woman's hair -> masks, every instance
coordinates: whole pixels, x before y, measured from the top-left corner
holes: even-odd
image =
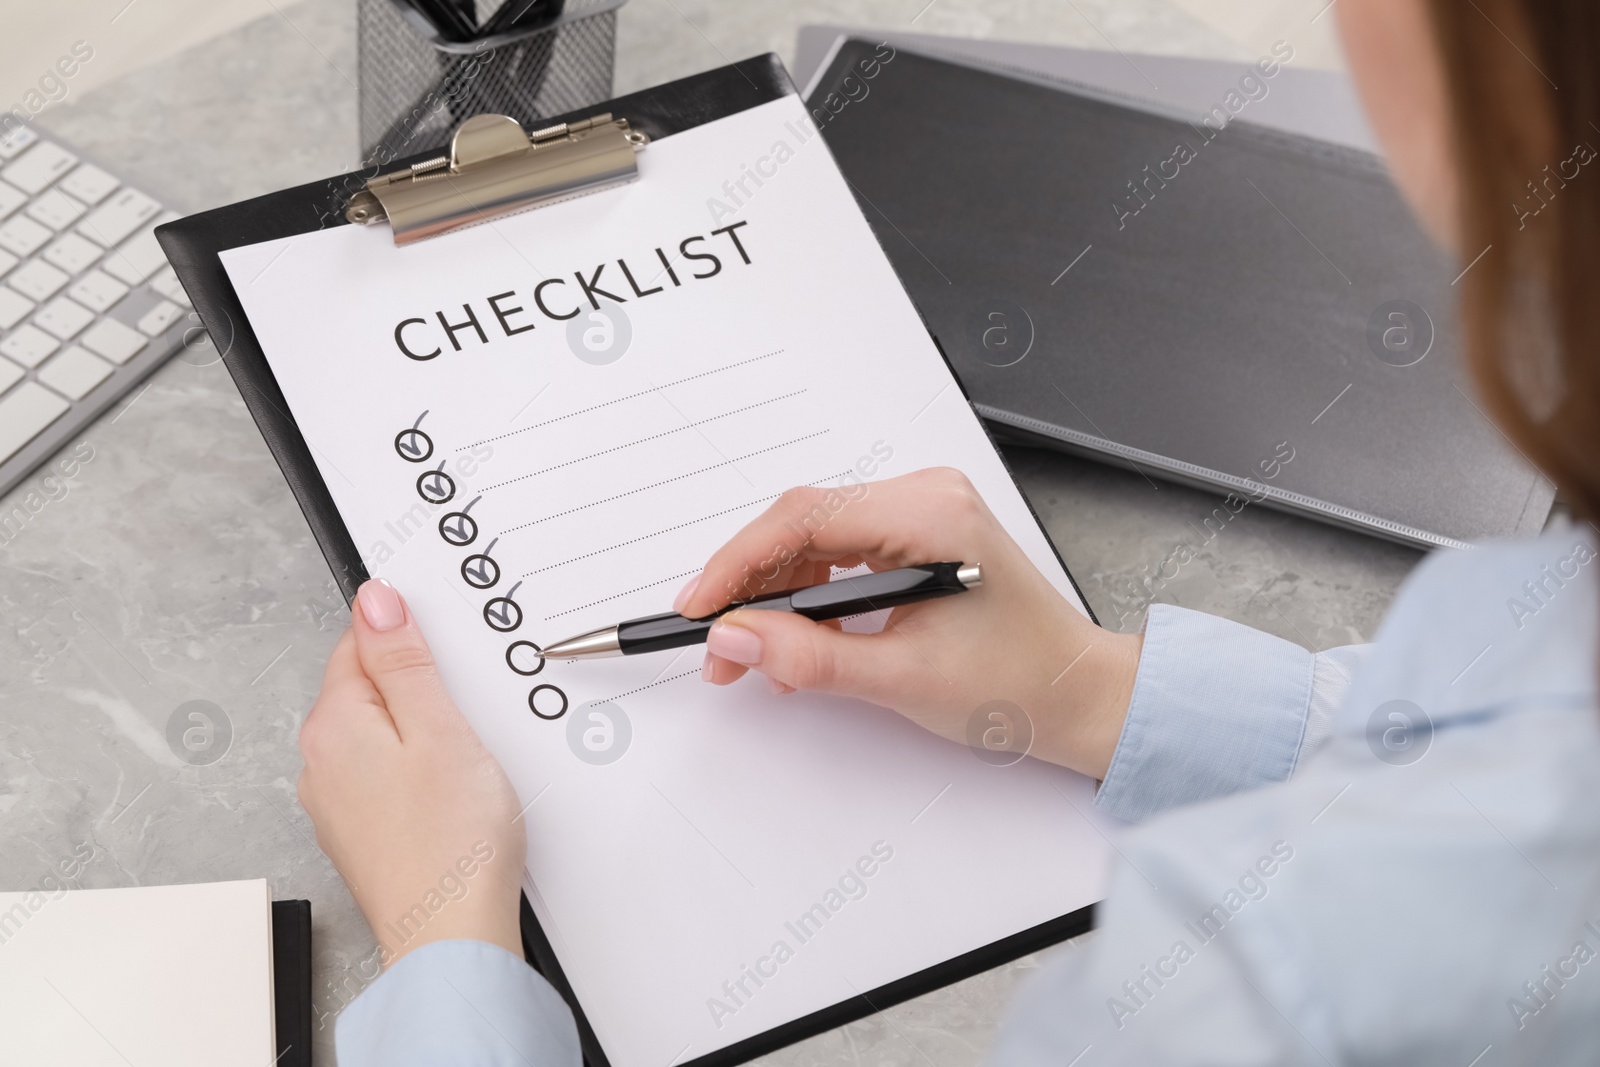
[[[1518,449],[1548,475],[1574,510],[1589,522],[1600,521],[1600,3],[1584,0],[1428,0],[1453,108],[1452,135],[1460,191],[1459,228],[1463,263],[1489,249],[1462,280],[1468,365],[1480,393],[1500,427]]]

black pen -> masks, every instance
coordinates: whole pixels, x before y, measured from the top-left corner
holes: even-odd
[[[945,562],[845,577],[819,585],[764,594],[733,604],[708,616],[693,619],[671,612],[627,621],[560,641],[542,650],[545,659],[577,659],[639,654],[703,643],[711,626],[721,616],[736,609],[789,611],[817,621],[831,620],[960,593],[982,584],[981,565]]]

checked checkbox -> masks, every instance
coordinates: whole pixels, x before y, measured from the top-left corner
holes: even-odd
[[[483,614],[485,620],[491,628],[499,632],[509,632],[517,629],[521,624],[523,617],[521,608],[512,598],[522,583],[518,582],[502,597],[493,598],[484,605]]]
[[[428,412],[424,411],[418,418],[411,428],[401,431],[394,440],[394,447],[401,458],[409,462],[419,463],[428,460],[433,453],[434,447],[431,437],[418,428]]]
[[[478,589],[487,589],[493,587],[500,579],[501,573],[498,563],[489,555],[498,541],[497,537],[480,553],[469,556],[462,562],[460,570],[464,580],[471,586]]]
[[[416,486],[419,493],[425,501],[434,504],[444,504],[454,497],[456,490],[455,481],[444,471],[445,461],[442,461],[437,469],[425,472],[418,478]]]
[[[471,544],[478,537],[478,525],[468,512],[483,498],[478,496],[459,512],[451,512],[442,517],[438,525],[441,536],[447,543],[457,547],[463,547]]]

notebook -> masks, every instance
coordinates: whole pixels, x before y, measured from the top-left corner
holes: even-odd
[[[1228,514],[1252,504],[1278,508],[1414,545],[1462,547],[1475,540],[1537,534],[1549,514],[1555,491],[1486,417],[1463,370],[1457,284],[1480,250],[1455,263],[1422,233],[1377,156],[1357,148],[1366,138],[1348,91],[1333,75],[1297,70],[1293,45],[1280,41],[1256,62],[1232,64],[1111,54],[1092,62],[1046,47],[936,45],[954,63],[870,38],[839,42],[813,80],[807,103],[829,117],[822,130],[878,235],[981,415],[1008,439],[1062,449],[1228,495]],[[963,130],[958,152],[945,134]]]
[[[575,1005],[590,1061],[624,1067],[733,1063],[1084,929],[1106,868],[1106,842],[1088,779],[1032,759],[1006,758],[936,738],[889,711],[836,697],[769,694],[758,677],[721,689],[699,682],[700,648],[613,660],[544,663],[540,643],[663,608],[716,547],[792,485],[814,485],[826,493],[819,524],[871,493],[871,481],[943,464],[964,471],[1037,569],[1078,610],[1088,610],[907,297],[780,65],[770,56],[600,106],[653,132],[635,182],[398,248],[386,226],[308,228],[307,189],[173,225],[162,239],[209,325],[237,298],[234,363],[258,345],[271,376],[236,362],[234,371],[341,575],[385,576],[406,594],[455,699],[517,788],[530,849],[523,880],[541,965]],[[292,235],[233,246],[219,235],[273,230]],[[208,247],[217,247],[232,293],[211,282]]]
[[[210,1067],[215,1064],[267,1067],[276,1062],[309,1064],[308,1047],[280,1061],[275,1029],[273,906],[265,880],[149,887],[0,893],[0,1061],[19,1064],[55,1063],[89,1067],[160,1064],[164,1067]],[[303,976],[299,993],[309,1004],[309,985]]]

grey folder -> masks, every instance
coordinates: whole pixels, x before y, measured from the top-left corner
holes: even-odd
[[[807,96],[830,147],[978,412],[1003,436],[1078,452],[1413,544],[1458,546],[1488,537],[1533,535],[1544,525],[1554,486],[1527,465],[1478,409],[1462,369],[1454,283],[1462,270],[1423,236],[1385,173],[1344,78],[1280,65],[1253,95],[1219,132],[1199,120],[1211,105],[1222,107],[1252,65],[890,35],[896,54],[863,77],[878,37],[840,41],[836,32],[809,29],[802,37],[800,72],[822,60]]]

